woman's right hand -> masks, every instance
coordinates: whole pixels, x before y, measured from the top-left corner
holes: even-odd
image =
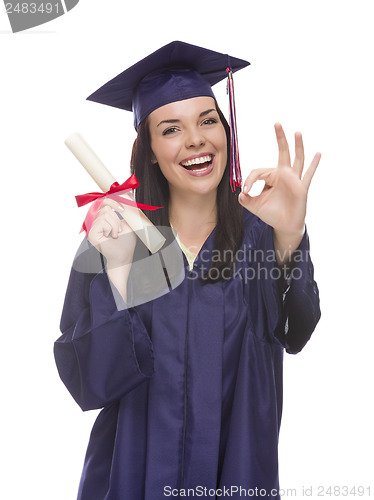
[[[136,241],[135,234],[125,220],[121,220],[115,212],[124,213],[125,206],[110,198],[105,198],[95,218],[90,231],[87,237],[91,244],[97,248],[107,259],[107,266],[111,268],[123,266],[132,262]]]

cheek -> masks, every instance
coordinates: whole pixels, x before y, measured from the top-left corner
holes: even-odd
[[[223,144],[224,158],[225,156],[225,161],[226,163],[228,158],[228,154],[227,145],[226,136],[225,136]]]
[[[222,124],[219,130],[218,134],[217,131],[215,137],[212,137],[212,141],[215,143],[216,147],[222,154],[222,156],[227,156],[228,151],[227,150],[227,139],[225,130],[223,126]]]
[[[175,168],[175,155],[170,151],[163,151],[155,154],[161,171],[164,175],[166,178],[168,175],[168,173],[172,172]]]
[[[164,144],[168,141],[163,142],[158,140],[153,140],[155,141],[151,141],[151,147],[152,151],[160,166],[164,164],[164,166],[174,161],[177,155],[177,149],[175,144],[171,144],[172,140],[170,143]]]
[[[180,168],[175,166],[175,156],[169,151],[164,151],[160,152],[155,152],[159,167],[161,172],[168,182],[171,182],[175,175],[177,168]]]
[[[223,166],[225,167],[228,159],[228,151],[226,134],[224,132],[221,138],[220,137],[219,148],[222,154],[222,160],[224,164]]]
[[[169,179],[168,171],[169,173],[169,171],[165,166],[164,162],[160,161],[158,161],[158,165],[161,172],[168,181]]]

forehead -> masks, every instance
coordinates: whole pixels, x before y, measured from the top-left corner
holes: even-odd
[[[207,110],[212,109],[216,110],[216,102],[212,97],[204,96],[196,97],[170,103],[160,107],[153,111],[149,116],[149,124],[159,123],[160,120],[171,119],[176,119],[181,120],[195,117]]]

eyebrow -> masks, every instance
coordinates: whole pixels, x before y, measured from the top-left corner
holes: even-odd
[[[168,124],[178,123],[182,120],[176,119],[167,119],[169,120],[164,120],[160,122],[157,126],[158,127],[163,124],[167,123]],[[216,112],[218,111],[214,108],[211,108],[200,113],[199,118],[201,118],[211,113],[212,112]]]

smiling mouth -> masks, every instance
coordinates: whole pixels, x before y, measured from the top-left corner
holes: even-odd
[[[202,172],[208,169],[212,164],[214,156],[209,154],[210,155],[206,155],[188,160],[180,163],[181,166],[190,171],[198,171]]]

